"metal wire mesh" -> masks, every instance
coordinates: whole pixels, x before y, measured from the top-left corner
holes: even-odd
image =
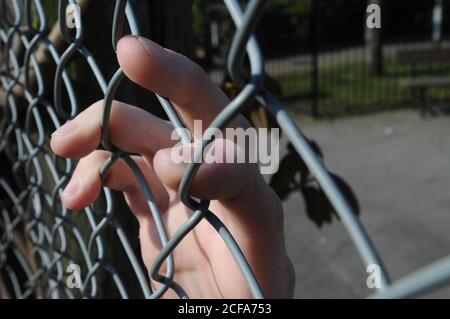
[[[205,220],[214,227],[232,253],[245,278],[254,297],[263,299],[263,293],[245,257],[231,234],[214,213],[208,209],[209,201],[203,200],[197,201],[188,195],[191,184],[199,168],[200,159],[206,146],[211,142],[213,136],[203,135],[201,148],[196,149],[193,161],[188,165],[179,188],[181,201],[193,212],[189,220],[169,239],[151,190],[138,166],[127,153],[118,149],[110,142],[107,128],[112,101],[121,82],[125,76],[120,68],[108,82],[104,77],[93,55],[83,43],[83,35],[91,30],[82,23],[78,11],[74,11],[76,30],[74,36],[67,26],[66,13],[67,5],[78,5],[83,1],[59,0],[58,7],[59,30],[67,46],[61,55],[46,31],[47,21],[41,0],[10,1],[2,0],[0,4],[0,67],[2,118],[0,153],[3,162],[0,184],[2,195],[0,226],[0,292],[3,297],[22,298],[36,297],[43,298],[92,298],[104,296],[101,288],[105,275],[121,298],[130,298],[127,282],[118,267],[106,252],[109,242],[104,230],[112,231],[127,258],[126,274],[136,281],[142,296],[146,298],[159,298],[170,288],[181,298],[188,298],[183,289],[174,280],[174,264],[172,253],[179,243],[200,221]],[[146,196],[162,248],[149,271],[149,278],[160,283],[158,290],[152,289],[146,272],[139,261],[116,213],[110,190],[103,187],[100,204],[86,208],[82,217],[75,217],[61,204],[59,197],[72,172],[74,164],[71,160],[57,158],[49,149],[48,136],[65,121],[78,115],[80,108],[67,67],[76,52],[86,60],[104,96],[102,145],[113,154],[102,167],[103,176],[115,161],[122,158],[133,171]],[[380,258],[364,229],[297,125],[274,96],[263,87],[264,71],[264,59],[253,33],[267,1],[251,0],[243,11],[237,0],[223,0],[236,26],[236,30],[228,57],[228,69],[234,80],[243,87],[241,93],[215,118],[210,127],[221,129],[251,101],[256,99],[269,110],[317,180],[338,213],[365,265],[375,264],[380,266],[382,286],[373,297],[392,298],[413,296],[450,280],[450,257],[441,260],[392,284]],[[139,35],[140,31],[131,4],[124,0],[115,0],[112,34],[113,50],[127,22],[132,34]],[[49,53],[56,69],[53,81],[54,103],[45,99],[50,83],[44,79],[42,62],[38,53],[43,48]],[[80,290],[74,290],[67,288],[65,268],[72,263],[82,263],[87,272],[83,273]],[[165,112],[175,128],[183,128],[182,121],[168,99],[157,96]],[[250,77],[244,75],[242,63],[245,53],[250,61]],[[69,109],[63,107],[63,92],[67,93]],[[19,42],[25,49],[21,56],[14,47]],[[190,136],[182,135],[182,143],[190,143]],[[165,275],[160,273],[161,264],[167,263]]]

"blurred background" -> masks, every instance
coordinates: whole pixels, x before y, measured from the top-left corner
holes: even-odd
[[[447,1],[423,0],[387,0],[383,1],[349,0],[271,0],[258,30],[257,36],[267,60],[266,72],[277,81],[282,90],[282,100],[295,112],[323,117],[357,114],[411,106],[411,90],[400,81],[426,75],[432,77],[449,74],[449,55],[438,59],[436,49],[444,49],[448,47],[450,7]],[[211,1],[193,0],[193,44],[194,56],[219,82],[234,27],[227,12],[221,1]],[[368,16],[366,10],[369,4],[379,4],[381,9],[381,29],[369,29],[365,23]],[[447,100],[449,90],[432,87],[428,98],[435,102]],[[423,49],[423,54],[410,56]]]
[[[321,152],[326,165],[336,176],[338,184],[356,211],[378,249],[393,279],[398,279],[450,253],[450,117],[450,0],[270,0],[256,35],[267,60],[266,69],[272,90],[283,102],[305,133]],[[300,175],[306,175],[300,159],[291,152],[288,144],[282,141],[283,157],[279,173],[267,178],[283,200],[285,210],[287,245],[295,266],[297,278],[296,298],[362,297],[374,292],[366,287],[367,274],[351,241],[323,195],[314,183],[302,184]],[[173,12],[162,22],[169,26],[158,34],[164,44],[191,57],[204,67],[214,81],[223,86],[228,80],[226,74],[226,58],[234,30],[234,26],[222,1],[192,0],[192,18],[183,10],[176,9],[177,1],[165,1],[165,12]],[[369,14],[366,9],[372,3],[381,7],[381,28],[370,29],[366,24]],[[444,287],[424,297],[450,298],[450,287]],[[174,29],[171,18],[192,26],[192,31],[180,26],[181,33]]]
[[[267,87],[281,100],[322,158],[369,233],[394,281],[450,253],[450,0],[270,0],[256,34],[266,59]],[[287,248],[294,264],[297,278],[295,298],[364,297],[374,292],[366,286],[367,272],[345,230],[327,200],[301,160],[283,136],[281,143],[281,163],[279,172],[266,178],[284,202]],[[227,77],[226,59],[235,28],[222,0],[153,0],[149,1],[133,1],[143,35],[196,61],[232,97],[240,88]],[[110,42],[113,1],[95,0],[83,7],[83,23],[90,26],[82,42],[91,49],[105,77],[109,80],[118,66]],[[80,105],[89,105],[103,96],[83,58],[75,55],[67,68],[75,87]],[[118,93],[118,98],[159,115],[163,112],[152,94],[125,81]],[[272,118],[254,104],[247,115],[255,126],[276,127]],[[367,6],[376,3],[381,9],[381,28],[369,28]],[[43,2],[50,31],[57,18],[57,0]],[[128,234],[137,234],[137,224],[125,212],[118,217]],[[450,298],[450,287],[443,287],[424,297]],[[56,65],[49,63],[46,69],[47,76],[51,77]],[[127,279],[127,270],[119,266],[118,272]],[[120,252],[113,252],[113,259],[120,260]],[[126,210],[123,200],[119,199],[120,210]],[[116,296],[106,290],[102,296]],[[132,244],[138,254],[139,249],[135,240]]]

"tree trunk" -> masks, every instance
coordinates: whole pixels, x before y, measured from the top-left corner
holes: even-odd
[[[370,13],[366,13],[366,18],[364,22],[365,30],[366,56],[366,63],[368,71],[373,74],[379,75],[383,75],[383,65],[382,42],[382,25],[378,28],[372,26],[368,24],[368,20]],[[374,4],[379,6],[379,8],[383,8],[382,5],[382,0],[367,0],[367,7]],[[381,17],[383,17],[383,11],[381,11]]]

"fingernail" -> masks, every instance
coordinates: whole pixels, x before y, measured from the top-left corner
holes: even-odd
[[[62,196],[68,198],[73,196],[77,191],[79,187],[79,183],[78,180],[72,178],[72,179],[63,191]]]
[[[152,50],[151,46],[148,41],[147,41],[143,38],[138,36],[136,37],[138,40],[142,45],[149,55],[152,55]]]
[[[63,125],[55,131],[53,132],[52,137],[57,136],[62,136],[68,134],[73,131],[76,127],[76,122],[72,120],[69,120]]]
[[[144,37],[136,36],[136,37],[141,44],[149,55],[160,60],[167,59],[168,56],[166,51],[170,52],[174,52],[172,51],[164,48],[155,43],[150,41]]]

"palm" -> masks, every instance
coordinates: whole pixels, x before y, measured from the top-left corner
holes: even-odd
[[[206,221],[202,221],[194,230],[187,235],[174,251],[173,255],[175,266],[174,280],[183,287],[189,296],[216,298],[249,298],[251,295],[233,258],[218,234]],[[142,254],[146,267],[150,268],[161,247],[152,218],[148,218],[140,225],[140,238]],[[170,238],[174,233],[191,216],[192,212],[180,201],[178,196],[172,190],[168,190],[171,194],[170,208],[163,212],[162,216]],[[212,201],[210,206],[219,218],[233,213],[228,210],[218,201]],[[252,259],[251,253],[253,249],[250,247],[244,252],[248,258]],[[174,292],[169,292],[167,296],[175,297]],[[242,242],[243,238],[237,237],[238,242]],[[165,273],[164,266],[159,273]],[[230,277],[235,279],[230,281]]]
[[[215,298],[230,297],[238,298],[251,296],[238,270],[232,257],[216,232],[210,225],[203,221],[192,231],[188,234],[182,242],[178,245],[173,254],[175,267],[174,280],[183,287],[188,296]],[[160,250],[159,240],[155,234],[152,219],[148,218],[148,223],[141,224],[140,239],[143,259],[149,270],[152,263]],[[163,220],[167,226],[170,237],[187,219],[191,214],[178,198],[174,198],[171,208],[164,212]],[[212,205],[217,213],[226,211],[218,202],[214,201]],[[165,296],[176,297],[173,291]],[[240,278],[230,282],[229,278]],[[164,268],[159,272],[164,273]],[[158,287],[157,283],[154,287]]]

